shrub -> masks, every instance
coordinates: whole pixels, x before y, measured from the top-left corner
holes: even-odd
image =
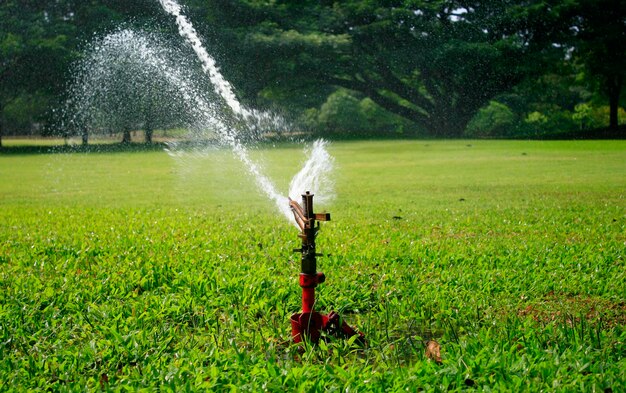
[[[517,115],[506,105],[495,101],[491,101],[486,107],[481,108],[468,125],[465,132],[466,136],[477,137],[500,136],[507,136],[512,134],[518,121]]]

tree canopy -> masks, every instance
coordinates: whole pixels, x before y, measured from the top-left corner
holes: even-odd
[[[434,0],[300,1],[222,0],[179,0],[240,98],[253,107],[277,109],[297,119],[296,125],[311,132],[346,133],[369,135],[373,133],[449,137],[468,135],[516,136],[544,131],[565,132],[583,128],[619,127],[622,122],[626,57],[626,4],[617,0],[518,0],[494,1]],[[119,0],[18,2],[9,0],[0,4],[0,128],[11,133],[38,132],[41,125],[51,124],[50,112],[65,100],[72,67],[89,41],[107,34],[120,25],[177,35],[172,20],[161,10],[158,1],[144,0],[129,3]],[[151,101],[133,99],[130,92],[128,102],[144,108]],[[150,128],[161,126],[151,121]]]

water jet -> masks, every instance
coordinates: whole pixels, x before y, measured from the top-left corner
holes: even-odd
[[[295,343],[301,342],[306,339],[317,344],[323,332],[345,338],[356,336],[360,342],[365,343],[364,335],[356,331],[343,321],[339,315],[334,311],[327,315],[322,314],[315,310],[315,287],[325,281],[324,274],[316,271],[316,259],[315,238],[319,229],[319,221],[330,221],[330,214],[317,214],[313,212],[313,195],[309,190],[302,195],[302,205],[288,197],[284,198],[278,193],[270,179],[266,177],[252,160],[236,132],[227,128],[222,128],[221,137],[230,147],[240,161],[244,163],[256,182],[270,199],[274,201],[281,212],[289,217],[289,209],[293,214],[296,225],[300,228],[301,248],[297,250],[301,253],[301,271],[298,282],[302,288],[302,312],[291,315],[292,337]],[[174,0],[159,0],[164,10],[175,18],[179,29],[179,33],[191,46],[202,64],[202,68],[209,78],[216,92],[224,101],[233,113],[246,124],[255,123],[264,123],[275,124],[275,118],[264,113],[246,108],[238,101],[229,82],[221,75],[215,61],[205,49],[193,26],[182,13],[181,6]],[[325,149],[326,142],[320,140],[315,142],[309,158],[301,170],[292,180],[289,191],[291,195],[302,192],[312,186],[316,187],[325,182],[324,177],[332,166],[332,159]]]

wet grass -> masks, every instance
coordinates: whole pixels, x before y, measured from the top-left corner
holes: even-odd
[[[332,212],[333,221],[323,224],[317,244],[321,252],[332,254],[318,261],[328,280],[318,288],[318,307],[324,311],[336,310],[367,335],[368,347],[332,340],[316,348],[289,345],[289,315],[299,311],[298,256],[290,251],[298,245],[297,230],[278,215],[228,152],[216,150],[206,156],[173,158],[161,151],[73,154],[0,155],[0,390],[86,390],[111,389],[214,390],[275,391],[487,390],[618,391],[626,385],[626,262],[626,141],[535,142],[519,141],[380,141],[335,143],[330,147],[338,165],[334,174],[337,196],[333,204],[318,207]],[[300,166],[302,151],[291,145],[255,151],[282,190]],[[441,344],[441,364],[424,355],[427,339]]]

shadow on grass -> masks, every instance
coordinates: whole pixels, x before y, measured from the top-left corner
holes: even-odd
[[[298,144],[304,141],[309,141],[321,137],[333,141],[394,140],[428,140],[447,139],[451,140],[476,139],[531,140],[621,140],[626,139],[626,125],[620,125],[616,130],[607,127],[590,130],[566,131],[558,133],[545,133],[521,134],[510,136],[490,136],[476,137],[458,136],[454,137],[438,136],[390,134],[380,135],[374,135],[347,133],[343,134],[323,133],[318,134],[302,135],[296,140],[290,137],[275,137],[263,142],[257,141],[256,144],[262,146],[266,144],[273,147],[275,143]],[[112,153],[161,151],[169,147],[163,142],[155,142],[151,143],[107,143],[83,145],[4,145],[0,147],[0,155],[56,154],[71,153]],[[208,146],[219,146],[220,142],[213,140],[203,141],[181,141],[177,143],[178,147],[190,149],[202,149]]]
[[[615,129],[607,127],[591,129],[589,130],[572,130],[560,132],[548,133],[527,134],[523,134],[512,136],[511,139],[524,139],[547,140],[621,140],[626,139],[626,125],[620,125]]]
[[[109,144],[75,145],[54,145],[50,146],[38,145],[24,145],[4,146],[0,147],[0,154],[7,155],[51,154],[80,153],[117,153],[134,152],[157,151],[161,151],[167,147],[165,143],[113,143]]]

